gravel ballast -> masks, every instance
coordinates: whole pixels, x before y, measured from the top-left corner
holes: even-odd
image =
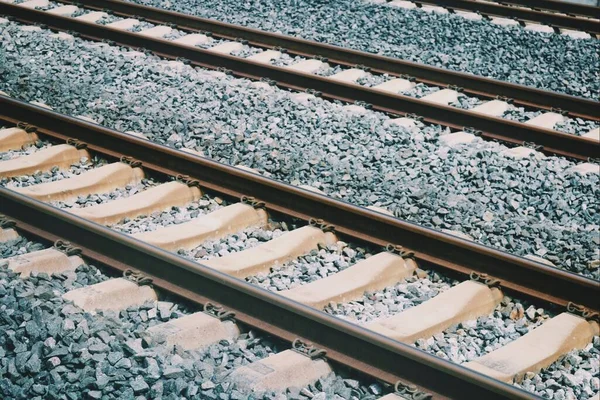
[[[210,0],[133,0],[132,2],[260,29],[420,63],[583,97],[598,99],[600,84],[596,76],[599,65],[600,42],[595,39],[575,40],[564,35],[529,32],[520,27],[501,27],[486,21],[470,21],[453,14],[440,14],[373,4],[360,0],[336,0],[332,1],[306,0],[287,2],[264,0],[245,2]]]
[[[598,269],[590,262],[597,258],[599,216],[597,202],[598,174],[584,176],[566,171],[575,164],[562,158],[513,160],[501,154],[504,146],[478,139],[470,145],[451,150],[437,140],[444,130],[437,126],[420,126],[410,131],[386,124],[389,117],[369,110],[364,116],[348,112],[340,105],[318,99],[300,103],[282,90],[267,91],[253,87],[250,81],[215,76],[187,66],[176,70],[152,56],[127,57],[117,48],[104,45],[91,48],[84,40],[65,41],[48,38],[48,32],[22,32],[15,23],[2,25],[2,39],[0,88],[21,99],[44,101],[60,112],[72,115],[89,115],[103,125],[123,131],[131,130],[147,134],[151,140],[177,148],[194,148],[211,158],[227,164],[251,166],[264,175],[296,185],[308,184],[332,196],[365,206],[376,205],[389,209],[402,219],[437,229],[454,229],[470,235],[479,243],[500,248],[519,255],[536,254],[565,269],[598,279]]]
[[[92,316],[62,299],[61,295],[70,290],[104,281],[109,278],[93,266],[83,264],[75,271],[50,276],[35,273],[23,280],[4,266],[0,260],[0,345],[0,397],[8,399],[114,399],[236,399],[240,400],[249,398],[250,394],[237,390],[228,378],[229,373],[238,367],[261,359],[286,348],[274,340],[260,336],[251,331],[244,333],[235,340],[220,342],[200,351],[186,352],[177,348],[172,349],[161,346],[146,347],[139,335],[147,328],[192,312],[186,307],[165,300],[118,312],[100,312]],[[255,394],[253,399],[290,399],[294,398],[371,400],[385,391],[378,383],[356,380],[345,372],[331,374],[304,388],[292,389],[285,394]],[[0,254],[4,257],[42,249],[40,245],[22,239],[0,244]]]

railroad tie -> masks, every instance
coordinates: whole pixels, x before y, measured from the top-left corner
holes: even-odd
[[[55,248],[46,249],[12,257],[5,259],[8,263],[7,267],[17,273],[20,273],[21,278],[29,276],[32,272],[41,273],[45,273],[49,275],[75,269],[85,262],[77,255],[70,256]]]
[[[591,130],[580,137],[582,137],[586,139],[591,140],[596,142],[600,142],[600,128],[596,128],[592,130]]]
[[[592,163],[581,163],[573,166],[568,169],[569,172],[574,172],[579,173],[584,175],[592,173],[599,174],[600,174],[600,165]]]
[[[409,1],[403,0],[395,0],[387,4],[390,6],[407,9],[416,9],[417,5],[414,3]]]
[[[35,143],[38,139],[38,136],[34,132],[29,133],[24,129],[13,127],[15,128],[8,128],[0,130],[0,152],[4,152],[12,150],[18,150],[22,148],[27,145]]]
[[[81,158],[89,158],[89,154],[86,150],[77,148],[67,144],[61,144],[37,151],[31,154],[0,162],[0,177],[13,177],[32,174],[38,171],[48,171],[55,167],[62,169],[69,167],[80,162]]]
[[[566,35],[573,39],[589,39],[593,36],[586,32],[569,29],[561,29],[561,34]]]
[[[88,13],[74,18],[80,21],[87,22],[96,23],[102,19],[108,17],[108,14],[105,12],[95,11]]]
[[[269,64],[272,62],[271,61],[279,59],[282,55],[283,54],[279,51],[273,50],[267,50],[260,53],[255,54],[248,57],[245,59],[248,60],[253,61],[265,64]]]
[[[260,392],[271,391],[282,392],[289,388],[299,388],[304,387],[331,373],[332,369],[328,363],[323,358],[312,359],[308,356],[300,353],[294,350],[286,350],[277,354],[271,355],[261,360],[257,361],[245,366],[239,367],[232,372],[230,376],[231,380],[236,384],[238,388],[243,390]]]
[[[19,4],[16,4],[21,7],[33,9],[40,8],[48,7],[50,5],[49,0],[30,0]]]
[[[322,68],[328,67],[328,64],[322,61],[315,59],[306,59],[308,60],[303,60],[295,64],[289,65],[284,68],[290,70],[303,73],[314,74]]]
[[[407,128],[411,128],[416,127],[416,120],[409,118],[405,117],[401,117],[401,118],[392,119],[385,121],[384,126],[394,125]]]
[[[191,250],[207,240],[215,240],[253,226],[265,227],[268,221],[266,211],[262,209],[257,209],[248,204],[238,203],[220,209],[187,222],[158,229],[154,231],[138,233],[131,236],[137,239],[164,249],[173,251],[181,249]]]
[[[172,42],[181,45],[192,47],[196,47],[197,45],[204,44],[210,42],[210,38],[203,34],[189,34],[173,40]]]
[[[413,259],[406,259],[390,252],[382,252],[361,261],[342,271],[325,278],[291,289],[279,292],[283,296],[306,305],[320,309],[332,302],[343,303],[359,298],[367,291],[377,291],[393,285],[412,275],[417,267]]]
[[[207,51],[219,54],[222,54],[229,55],[234,52],[238,52],[242,50],[243,50],[243,44],[239,42],[235,42],[229,41],[230,42],[225,42],[217,45],[213,47],[206,49]]]
[[[507,102],[500,100],[490,100],[475,107],[470,111],[481,113],[487,115],[496,117],[500,117],[508,110],[510,106]]]
[[[420,100],[425,100],[436,104],[447,105],[456,102],[458,99],[458,92],[454,90],[450,89],[443,89],[420,98]]]
[[[195,350],[200,349],[218,342],[222,340],[233,340],[242,333],[235,322],[228,320],[221,320],[219,317],[210,315],[205,312],[196,312],[149,328],[141,334],[142,339],[149,345],[153,346],[158,345],[164,345],[171,348],[175,346],[181,347],[185,350]]]
[[[69,17],[73,15],[75,13],[79,11],[78,7],[74,5],[63,5],[65,6],[60,6],[46,11],[51,14]]]
[[[173,29],[168,26],[160,25],[154,27],[143,30],[137,33],[142,36],[146,37],[157,38],[163,38],[167,35],[171,33]]]
[[[4,243],[18,239],[20,237],[18,234],[14,229],[10,228],[0,228],[0,243]]]
[[[551,364],[563,355],[576,349],[581,349],[588,345],[595,335],[599,334],[598,322],[590,321],[570,313],[564,312],[539,326],[523,336],[500,348],[463,365],[468,368],[502,381],[509,383],[527,372],[536,373]]]
[[[518,26],[519,24],[520,23],[516,20],[508,18],[498,17],[491,17],[490,20],[491,23],[494,24],[501,26]]]
[[[197,187],[189,186],[184,183],[173,181],[156,186],[128,197],[93,206],[67,210],[71,213],[83,218],[105,225],[117,223],[125,218],[135,218],[142,215],[148,215],[152,213],[166,210],[172,207],[185,205],[200,199],[202,195],[201,190]]]
[[[106,27],[125,31],[133,28],[140,24],[140,21],[136,19],[129,18],[125,19],[124,19],[107,24]]]
[[[93,313],[98,310],[107,311],[118,311],[123,310],[129,307],[142,305],[148,302],[153,302],[157,301],[157,296],[153,288],[147,285],[138,285],[137,283],[125,278],[115,278],[86,287],[72,290],[66,293],[62,296],[66,301],[70,301],[85,311]]]
[[[553,112],[548,112],[537,116],[525,122],[525,124],[548,129],[554,129],[554,127],[557,123],[564,122],[566,118],[562,114]]]
[[[519,159],[528,158],[533,155],[536,158],[541,159],[547,157],[543,153],[532,148],[524,146],[517,146],[517,147],[506,149],[502,151],[502,154],[508,157]]]
[[[458,131],[460,132],[456,132],[448,134],[440,135],[439,140],[442,143],[447,146],[452,147],[459,146],[457,145],[471,143],[477,137],[473,134],[468,132],[462,131]]]
[[[407,91],[415,87],[417,84],[406,79],[396,78],[377,85],[372,87],[371,89],[391,93],[396,94]]]
[[[414,343],[417,339],[429,337],[442,331],[454,324],[490,314],[500,302],[503,296],[502,292],[497,288],[473,281],[465,281],[448,290],[417,306],[413,307],[394,316],[376,320],[364,326],[383,335],[405,343]]]
[[[528,31],[546,33],[554,33],[554,29],[550,26],[542,24],[537,23],[533,23],[528,22],[524,24],[526,25],[525,26],[524,30]]]
[[[344,70],[328,77],[330,79],[338,82],[349,83],[356,83],[358,79],[359,79],[367,75],[367,74],[364,70],[355,68]]]
[[[448,9],[445,8],[440,6],[430,5],[423,5],[421,8],[422,11],[430,13],[447,14],[449,13]]]
[[[83,173],[69,178],[57,181],[44,183],[13,189],[15,191],[41,201],[67,201],[75,199],[79,196],[97,193],[106,193],[118,188],[139,183],[144,177],[144,171],[140,168],[134,168],[124,163],[112,163]]]
[[[271,267],[289,261],[318,248],[319,243],[328,245],[335,243],[336,239],[335,235],[331,232],[325,232],[319,228],[311,226],[306,226],[301,228],[288,232],[281,236],[255,247],[222,257],[210,259],[200,262],[204,265],[239,278],[244,278],[261,273],[265,273],[269,271]]]
[[[483,19],[482,15],[477,13],[473,12],[458,10],[454,10],[455,14],[464,18],[468,20],[479,21]]]

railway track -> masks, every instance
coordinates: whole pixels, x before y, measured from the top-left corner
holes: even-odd
[[[557,32],[578,38],[588,38],[592,36],[582,31],[597,35],[600,31],[600,11],[597,7],[554,1],[501,1],[455,0],[430,0],[423,2],[416,2],[399,0],[387,2],[389,5],[408,9],[420,8],[427,12],[446,13],[453,12],[468,19],[477,20],[486,17],[493,23],[504,26],[516,26],[521,25],[528,30],[549,33]],[[384,0],[376,3],[387,3]]]
[[[93,262],[122,271],[133,268],[125,277],[69,292],[63,297],[87,311],[105,307],[117,309],[156,300],[156,292],[142,284],[151,278],[156,287],[200,304],[215,302],[234,312],[238,321],[292,343],[297,338],[326,350],[326,360],[346,366],[392,385],[400,379],[397,397],[410,396],[404,385],[415,384],[424,392],[444,397],[484,396],[488,398],[533,398],[529,394],[504,383],[532,369],[537,371],[574,348],[583,348],[599,333],[594,301],[599,290],[597,282],[477,245],[441,233],[403,223],[395,219],[260,177],[254,174],[151,143],[141,138],[124,134],[5,97],[0,97],[4,125],[22,123],[1,133],[0,145],[5,152],[44,139],[42,149],[0,163],[0,176],[9,179],[37,171],[65,169],[82,158],[114,160],[73,177],[18,189],[19,194],[2,188],[0,211],[14,219],[19,233],[46,241],[66,240],[83,249],[82,255]],[[529,299],[557,311],[556,316],[510,344],[461,366],[419,352],[407,344],[443,331],[451,325],[492,313],[505,293]],[[417,272],[417,266],[456,276],[463,282],[404,312],[360,326],[342,321],[317,311],[330,302],[344,302],[361,297],[364,290],[376,292]],[[273,294],[233,278],[248,278],[339,239],[371,246],[388,245],[387,250],[307,284]],[[163,250],[192,249],[205,242],[253,226],[266,226],[267,214],[273,219],[290,218],[312,222],[262,244],[233,253],[194,262]],[[117,230],[119,221],[196,202],[207,189],[212,202],[218,196],[232,203],[183,223],[127,236],[99,225],[111,225]],[[241,386],[247,379],[266,389],[281,390],[287,388],[264,378],[282,373],[276,360],[295,357],[299,385],[332,371],[320,352],[295,342],[302,355],[288,351],[258,363],[278,372],[255,377],[257,367],[244,368],[231,374]],[[155,335],[170,343],[186,343],[192,347],[205,345],[187,335],[194,330],[214,326],[212,340],[225,339],[239,331],[221,312],[222,321],[199,313],[157,327],[146,336],[151,343]],[[146,183],[147,189],[123,198],[81,208],[70,206],[69,214],[33,199],[59,202],[64,207],[77,196],[111,190],[140,181],[146,173],[180,177],[175,181]],[[9,261],[9,267],[22,274],[70,270],[76,262],[65,262],[64,245],[56,249],[33,253]],[[528,351],[532,342],[546,343],[539,355]],[[9,223],[3,222],[2,237],[15,238]],[[498,370],[493,366],[511,359],[517,360]],[[56,257],[60,262],[49,262],[46,257]],[[170,336],[169,332],[179,329],[180,335]],[[36,128],[23,122],[35,120]],[[245,195],[242,203],[233,200]],[[334,226],[317,219],[323,217]]]
[[[596,156],[598,148],[598,129],[594,128],[580,136],[572,135],[557,131],[553,128],[564,122],[566,115],[573,117],[584,117],[590,121],[598,121],[591,110],[597,110],[597,102],[526,88],[530,93],[536,92],[538,97],[561,98],[563,106],[568,99],[572,107],[590,113],[585,115],[552,108],[523,123],[499,117],[510,107],[510,99],[482,101],[472,111],[451,106],[457,99],[462,89],[454,87],[440,90],[433,89],[430,94],[419,99],[399,94],[400,91],[413,89],[416,84],[406,77],[399,77],[368,87],[355,83],[367,73],[359,68],[344,69],[332,76],[320,76],[315,72],[328,65],[321,59],[307,59],[292,65],[276,66],[271,64],[272,60],[281,57],[281,52],[267,47],[247,59],[230,55],[243,44],[226,40],[216,46],[205,48],[196,47],[209,39],[202,34],[197,33],[199,18],[185,16],[180,18],[184,25],[179,26],[187,34],[175,40],[166,40],[162,37],[170,32],[170,26],[161,25],[150,28],[144,33],[126,31],[139,23],[139,19],[127,18],[109,27],[92,22],[103,18],[99,12],[87,14],[92,19],[66,17],[58,14],[72,15],[75,9],[67,5],[64,12],[45,12],[8,4],[0,4],[0,11],[24,22],[44,23],[53,28],[61,30],[74,30],[90,39],[108,39],[132,47],[142,47],[169,58],[185,57],[194,65],[216,69],[226,68],[235,75],[258,80],[267,78],[279,86],[290,89],[318,91],[323,97],[348,102],[365,102],[375,109],[409,118],[398,120],[400,124],[412,124],[411,118],[414,113],[427,122],[445,125],[459,133],[454,137],[461,143],[472,141],[476,133],[485,138],[504,141],[513,144],[534,143],[547,153],[582,159]],[[111,8],[121,16],[131,16],[122,10],[138,7],[141,15],[152,15],[148,21],[167,23],[182,15],[119,2],[111,2]],[[496,88],[503,86],[502,92],[522,87],[492,81]],[[347,58],[359,52],[338,49],[334,57],[343,52]],[[480,78],[470,77],[471,83],[487,81]],[[270,42],[264,38],[273,35],[263,34],[263,46]],[[363,106],[356,106],[357,112],[361,112]],[[490,99],[491,93],[480,97]],[[426,71],[426,67],[420,67],[419,72]],[[337,49],[332,46],[318,45],[333,49]],[[374,60],[383,57],[369,56]],[[376,72],[388,73],[387,69]],[[455,77],[463,74],[451,73]],[[539,110],[547,110],[546,105]]]

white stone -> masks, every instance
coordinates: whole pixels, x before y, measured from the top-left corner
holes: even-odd
[[[211,39],[207,36],[202,34],[190,34],[173,40],[172,42],[178,44],[187,46],[194,47],[201,44],[207,44]]]
[[[24,2],[17,5],[25,8],[29,8],[31,9],[48,7],[50,5],[49,0],[31,0]]]
[[[74,36],[65,32],[59,32],[55,34],[51,34],[50,37],[59,39],[64,40],[72,41],[74,40]]]
[[[29,103],[46,109],[52,110],[52,107],[44,103],[36,101],[32,101]]]
[[[75,17],[75,19],[86,22],[90,22],[95,23],[99,21],[104,18],[105,18],[109,17],[107,13],[98,11],[94,11],[77,17]]]
[[[479,105],[470,110],[492,116],[500,117],[508,110],[510,106],[507,102],[499,100],[491,100]]]
[[[564,116],[560,114],[552,112],[547,112],[531,119],[525,122],[525,124],[548,129],[553,129],[556,124],[565,120]]]
[[[63,16],[70,16],[79,11],[79,7],[72,5],[66,5],[64,6],[56,7],[56,8],[46,11],[50,14],[58,15]]]
[[[401,118],[392,119],[385,121],[384,126],[395,125],[408,128],[412,128],[416,126],[416,122],[415,120],[410,118],[403,117]]]
[[[538,24],[534,23],[526,23],[525,27],[524,29],[528,31],[538,32],[545,33],[554,33],[554,29],[551,27],[547,25]]]
[[[340,82],[349,83],[356,83],[357,80],[363,77],[367,74],[364,70],[353,68],[351,69],[345,70],[328,77],[329,79]]]
[[[391,216],[394,216],[394,214],[390,211],[384,208],[377,206],[371,205],[366,207],[368,209],[377,212]]]
[[[173,29],[172,28],[168,26],[160,25],[161,26],[157,26],[150,28],[141,31],[137,33],[142,36],[154,38],[161,38],[171,33]]]
[[[476,137],[475,135],[463,131],[459,131],[454,133],[442,135],[439,137],[439,141],[446,145],[446,146],[453,147],[457,146],[461,144],[467,144],[472,142]]]
[[[269,64],[272,62],[271,61],[279,59],[281,57],[282,53],[278,51],[274,50],[267,50],[253,55],[252,55],[246,58],[248,60],[265,64]]]
[[[7,93],[3,91],[0,91],[0,95],[9,97],[11,96]]]
[[[238,42],[226,42],[217,45],[206,50],[208,51],[219,54],[224,54],[228,55],[234,52],[238,52],[242,50],[243,50],[243,44]]]
[[[309,185],[299,185],[298,187],[315,193],[323,195],[326,195],[326,193],[319,189]]]
[[[479,14],[472,12],[457,10],[454,11],[455,14],[464,18],[468,20],[471,20],[478,21],[483,19],[483,17]]]
[[[0,16],[0,24],[4,24],[9,22],[9,20],[5,18],[1,18]]]
[[[390,6],[406,9],[413,9],[417,8],[416,4],[412,2],[403,0],[395,0],[387,4]]]
[[[295,64],[286,66],[287,69],[298,72],[313,74],[320,70],[322,68],[328,67],[328,64],[316,59],[308,59],[299,62]]]
[[[501,26],[518,26],[519,22],[515,20],[506,18],[498,17],[492,17],[490,20],[491,23]]]
[[[555,264],[550,261],[536,255],[529,254],[525,256],[524,257],[524,258],[540,263],[550,266],[555,267]]]
[[[443,89],[428,95],[421,98],[421,100],[424,100],[438,104],[447,105],[456,102],[458,98],[458,92],[454,90],[450,89]]]
[[[421,8],[421,10],[429,13],[448,14],[449,12],[447,9],[439,6],[425,5],[424,4]]]
[[[119,21],[113,22],[106,25],[106,27],[122,30],[129,30],[139,25],[140,21],[136,19],[126,18],[128,19],[123,19]]]
[[[0,228],[0,243],[4,243],[10,241],[18,239],[19,237],[18,233],[13,229],[12,228],[4,229]]]
[[[527,147],[521,146],[513,148],[503,151],[503,154],[509,157],[520,159],[527,158],[533,155],[537,158],[543,158],[546,156],[542,153]]]
[[[372,89],[396,94],[407,91],[415,87],[415,83],[405,79],[397,78],[398,79],[393,79],[372,87]]]

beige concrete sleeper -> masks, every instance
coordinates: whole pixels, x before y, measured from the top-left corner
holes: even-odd
[[[11,150],[17,150],[23,148],[23,146],[35,143],[39,139],[35,133],[28,133],[24,130],[19,128],[7,128],[0,130],[0,152],[5,152]]]
[[[556,124],[565,120],[564,116],[558,113],[550,112],[539,115],[525,122],[525,124],[548,129],[553,129]]]
[[[328,78],[335,81],[347,83],[356,83],[357,80],[365,76],[367,74],[364,70],[356,68],[345,70],[330,76]]]
[[[190,187],[186,184],[174,181],[156,186],[126,198],[120,199],[106,203],[88,207],[68,210],[71,213],[81,217],[101,224],[108,225],[116,223],[126,218],[133,218],[143,215],[148,215],[154,212],[163,211],[175,206],[181,206],[197,200],[203,195],[198,187]]]
[[[269,241],[256,247],[218,258],[210,259],[206,261],[201,261],[204,265],[239,278],[243,278],[261,273],[267,273],[273,266],[287,262],[309,252],[314,249],[318,248],[318,244],[331,244],[335,243],[336,239],[334,234],[330,232],[323,232],[321,229],[310,226],[306,226],[287,233],[275,239]]]
[[[503,296],[501,291],[496,288],[490,288],[484,284],[472,281],[466,281],[415,307],[409,309],[389,318],[379,319],[369,323],[365,327],[386,336],[405,343],[412,343],[421,338],[429,337],[442,331],[452,325],[491,313],[500,302]]]
[[[80,256],[68,256],[64,253],[54,248],[49,248],[42,250],[33,252],[8,258],[4,261],[8,261],[8,268],[20,274],[21,278],[29,276],[32,272],[45,273],[49,275],[75,269],[84,263]]]
[[[279,392],[284,391],[289,388],[300,388],[305,386],[332,372],[331,368],[325,360],[321,359],[312,360],[308,357],[293,350],[287,350],[242,367],[237,368],[230,376],[233,382],[242,390],[253,390],[257,392],[274,391]]]
[[[322,279],[289,290],[278,292],[283,296],[312,307],[320,309],[332,302],[341,303],[347,302],[361,297],[365,291],[376,291],[395,284],[413,274],[418,265],[411,259],[404,259],[400,256],[389,252],[382,252],[358,263],[342,271]]]
[[[221,238],[252,226],[266,226],[268,220],[265,210],[261,209],[256,209],[248,204],[238,203],[217,210],[209,214],[198,217],[188,222],[158,229],[154,231],[138,233],[133,235],[135,238],[164,249],[172,251],[182,249],[191,250],[207,240]]]
[[[588,345],[595,335],[599,335],[599,328],[596,322],[588,321],[576,315],[565,312],[553,318],[525,335],[498,349],[463,365],[476,371],[502,381],[511,383],[514,379],[518,379],[527,372],[536,373],[551,364],[564,354],[576,349],[581,349]]]
[[[409,90],[416,86],[415,83],[405,79],[396,78],[377,85],[371,89],[397,94]]]
[[[109,311],[107,310],[119,311],[132,306],[138,306],[148,302],[153,302],[157,301],[157,296],[153,288],[145,285],[141,286],[125,278],[112,279],[86,287],[69,291],[62,296],[66,301],[70,301],[85,311],[92,312],[98,310]]]
[[[248,60],[258,62],[266,64],[270,64],[272,60],[276,60],[280,58],[282,54],[280,51],[272,50],[267,50],[260,53],[255,54],[248,57],[245,59]]]
[[[223,340],[230,340],[239,336],[241,332],[238,326],[233,321],[221,321],[217,318],[209,315],[203,312],[198,312],[151,327],[142,333],[142,337],[148,344],[153,345],[162,344],[169,347],[178,346],[186,350],[200,349]]]
[[[33,198],[43,201],[66,201],[75,199],[79,196],[98,193],[106,193],[121,187],[138,183],[144,178],[144,171],[140,168],[134,168],[124,163],[113,163],[83,173],[71,178],[13,189],[15,191]]]
[[[89,158],[89,153],[85,150],[78,150],[73,146],[66,144],[62,144],[44,149],[28,155],[5,161],[0,162],[0,177],[14,177],[24,175],[32,174],[37,171],[48,171],[55,167],[63,169],[79,162],[84,157]]]
[[[421,98],[423,100],[438,104],[445,105],[456,102],[458,99],[458,92],[454,90],[450,89],[443,89],[438,91],[437,91]]]

